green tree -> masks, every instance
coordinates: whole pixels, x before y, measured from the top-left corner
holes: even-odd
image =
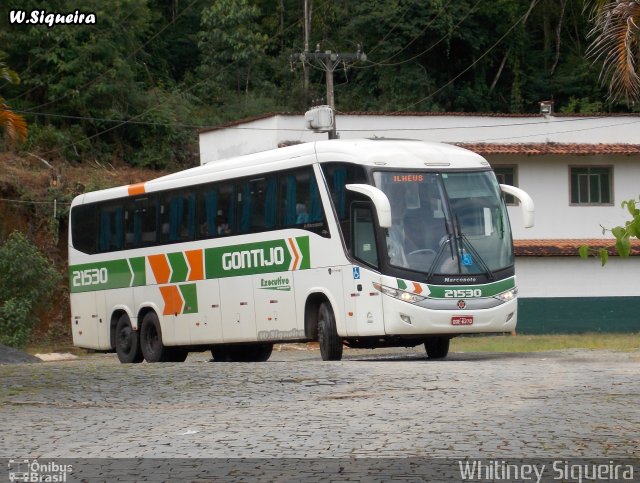
[[[37,321],[38,314],[46,310],[60,280],[60,275],[51,265],[48,259],[20,232],[13,232],[6,241],[0,245],[0,343],[16,347],[24,347],[28,341],[30,333]]]
[[[607,263],[610,249],[625,259],[630,256],[632,248],[631,243],[631,239],[640,239],[640,203],[633,199],[622,201],[622,208],[627,209],[630,215],[630,219],[626,221],[624,226],[617,226],[610,229],[602,227],[603,233],[610,232],[616,240],[613,246],[596,250],[591,248],[587,245],[584,245],[579,248],[579,254],[584,260],[591,255],[599,256],[603,267]]]
[[[254,4],[250,4],[248,0],[218,0],[202,12],[202,28],[199,45],[203,62],[203,73],[210,76],[213,81],[218,83],[217,88],[225,87],[248,94],[252,79],[260,76],[255,70],[267,48],[268,36],[261,31],[259,20],[261,14],[259,8]]]

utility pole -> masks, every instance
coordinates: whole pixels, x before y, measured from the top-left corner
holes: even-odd
[[[347,62],[352,63],[358,61],[366,61],[366,55],[361,50],[359,44],[357,52],[353,53],[340,53],[329,50],[320,53],[320,45],[318,44],[315,52],[307,52],[297,53],[292,55],[292,60],[301,62],[304,64],[314,62],[326,72],[327,104],[335,111],[334,85],[333,78],[333,74],[336,69],[341,63],[346,70]],[[329,133],[329,139],[336,139],[337,135],[335,129]]]
[[[311,23],[312,9],[311,0],[304,0],[304,52],[309,52],[309,44],[311,32]],[[303,89],[306,103],[309,99],[309,70],[307,67],[306,63],[303,62]]]

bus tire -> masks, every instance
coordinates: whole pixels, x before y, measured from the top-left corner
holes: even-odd
[[[169,349],[168,355],[166,359],[167,362],[184,362],[188,356],[189,352],[188,350],[178,347],[173,347]]]
[[[214,347],[211,351],[214,362],[267,362],[272,353],[273,347],[273,343],[263,343],[261,344],[251,344],[233,345],[229,346],[221,345]]]
[[[334,313],[329,302],[324,302],[320,304],[318,311],[318,338],[321,356],[323,361],[337,361],[341,360],[343,352],[343,346],[342,339],[338,336]]]
[[[254,346],[254,362],[267,362],[272,354],[273,349],[273,345],[274,344],[270,343],[257,344],[259,345]]]
[[[162,341],[162,336],[160,324],[157,315],[152,311],[146,314],[143,319],[140,330],[140,344],[144,358],[148,363],[163,362],[169,362],[171,353],[173,348],[165,347]]]
[[[139,363],[143,361],[143,356],[140,345],[139,338],[139,332],[133,330],[131,324],[130,320],[127,314],[124,314],[119,317],[116,327],[115,340],[115,347],[118,358],[121,363]]]
[[[429,359],[441,359],[445,358],[448,354],[450,345],[450,339],[447,337],[436,337],[427,339],[424,343],[427,355]]]

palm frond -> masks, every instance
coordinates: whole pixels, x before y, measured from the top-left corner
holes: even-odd
[[[4,100],[0,98],[0,128],[4,129],[4,130],[11,141],[15,144],[24,140],[27,134],[27,125],[25,119],[21,116],[11,111],[11,110],[4,101]]]
[[[598,13],[594,28],[589,34],[595,38],[587,51],[587,56],[598,62],[603,62],[600,77],[601,83],[609,85],[609,95],[611,100],[626,99],[628,103],[640,100],[640,77],[638,71],[638,62],[640,58],[640,0],[628,1],[619,0],[603,6]]]

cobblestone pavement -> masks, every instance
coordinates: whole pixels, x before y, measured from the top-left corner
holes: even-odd
[[[0,458],[176,457],[226,458],[421,457],[626,457],[637,456],[640,445],[640,353],[577,350],[528,354],[452,353],[446,360],[430,361],[417,349],[370,351],[347,350],[342,362],[322,362],[317,350],[277,349],[268,363],[208,363],[209,353],[192,353],[185,363],[120,365],[114,355],[98,355],[68,362],[0,366]]]

